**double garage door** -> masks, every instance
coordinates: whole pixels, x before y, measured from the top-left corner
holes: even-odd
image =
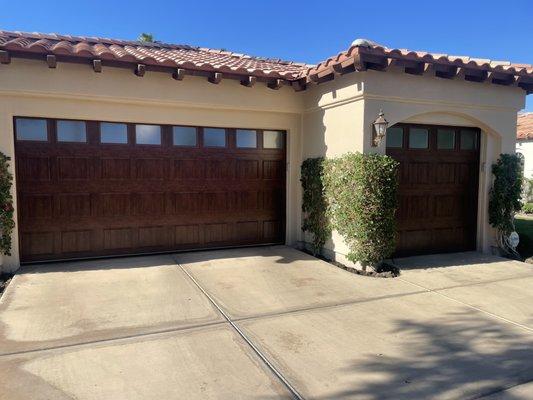
[[[17,193],[21,258],[22,262],[79,258],[272,243],[283,243],[285,227],[285,133],[280,131],[217,128],[24,118],[15,118]]]

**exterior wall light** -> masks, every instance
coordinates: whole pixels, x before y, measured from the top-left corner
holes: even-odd
[[[379,146],[382,140],[385,136],[387,128],[389,123],[384,117],[383,110],[380,110],[378,117],[373,123],[373,127],[372,146],[375,147]]]

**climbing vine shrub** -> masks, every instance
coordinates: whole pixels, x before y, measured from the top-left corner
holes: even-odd
[[[324,167],[324,184],[326,200],[328,205],[328,215],[331,220],[332,226],[342,236],[349,248],[349,253],[347,257],[350,261],[359,262],[364,266],[374,265],[393,254],[395,247],[395,214],[397,207],[397,199],[398,179],[397,175],[398,163],[388,156],[372,154],[348,153],[340,157],[326,161]]]
[[[326,241],[330,234],[330,227],[326,212],[327,206],[324,194],[323,182],[324,162],[324,158],[311,158],[304,161],[301,167],[301,181],[303,192],[302,210],[304,215],[302,230],[311,233],[313,237],[312,245],[314,254],[320,253]]]
[[[498,234],[497,238],[499,247],[508,254],[517,255],[515,250],[510,245],[508,241],[508,237],[511,232],[515,231],[514,220],[514,216],[521,208],[522,179],[523,161],[520,156],[512,154],[501,154],[497,162],[492,167],[492,172],[494,176],[494,182],[490,192],[489,203],[489,223],[498,230]]]
[[[11,192],[13,177],[9,170],[9,164],[10,158],[0,152],[0,252],[7,255],[11,255],[11,242],[12,232],[15,225],[13,216],[14,216],[13,200]]]

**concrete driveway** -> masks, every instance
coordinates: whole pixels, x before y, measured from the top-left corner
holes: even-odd
[[[470,398],[511,399],[533,398],[533,338],[533,266],[473,253],[420,257],[398,260],[404,269],[401,278],[379,279],[354,275],[285,246],[269,247],[65,263],[27,268],[15,277],[0,301],[0,399],[99,399],[266,399],[289,398],[324,399],[466,399]]]

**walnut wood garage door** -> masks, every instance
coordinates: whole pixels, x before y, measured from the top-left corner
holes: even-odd
[[[284,242],[285,182],[285,133],[278,131],[249,130],[111,123],[90,121],[48,120],[32,118],[15,118],[16,160],[21,258],[22,262],[232,246]]]
[[[477,210],[479,151],[480,132],[476,129],[455,127],[399,124],[388,129],[386,137],[388,155],[400,162],[399,181],[399,208],[397,212],[397,256],[458,251],[474,250],[476,246],[476,232]]]

